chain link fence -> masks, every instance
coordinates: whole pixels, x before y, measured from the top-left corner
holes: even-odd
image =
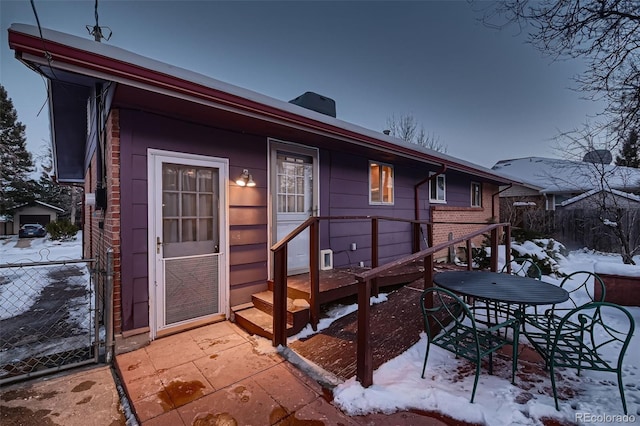
[[[7,383],[42,375],[84,364],[98,362],[105,351],[104,286],[95,283],[109,281],[95,277],[103,278],[108,271],[98,270],[94,258],[73,260],[21,263],[0,265],[0,384]]]

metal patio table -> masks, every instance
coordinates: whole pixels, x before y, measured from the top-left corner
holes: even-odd
[[[555,285],[531,278],[503,273],[483,271],[466,271],[448,271],[435,274],[433,280],[435,284],[458,294],[488,301],[516,304],[523,306],[529,305],[533,306],[544,305],[550,305],[563,302],[569,299],[569,292]]]

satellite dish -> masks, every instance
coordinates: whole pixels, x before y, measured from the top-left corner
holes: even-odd
[[[613,161],[612,155],[610,151],[605,149],[598,149],[586,153],[583,158],[584,162],[596,163],[605,164],[609,164]]]

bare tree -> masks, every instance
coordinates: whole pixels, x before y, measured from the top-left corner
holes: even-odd
[[[439,137],[434,134],[428,134],[421,123],[419,126],[417,121],[413,115],[408,114],[397,117],[394,115],[387,119],[387,124],[390,134],[407,142],[413,143],[424,147],[430,149],[444,153],[447,153],[447,146],[441,142]]]
[[[570,189],[573,184],[577,189],[592,188],[584,203],[591,209],[597,212],[600,226],[590,231],[597,233],[605,233],[614,237],[618,243],[623,262],[629,264],[635,264],[632,257],[640,253],[640,240],[637,234],[633,231],[635,219],[639,212],[637,206],[637,197],[630,192],[640,186],[639,174],[635,168],[620,166],[611,164],[612,156],[607,150],[593,150],[600,144],[593,140],[597,137],[597,133],[590,130],[588,126],[581,132],[568,133],[564,135],[568,142],[567,147],[568,152],[574,153],[580,150],[584,153],[583,159],[588,161],[575,161],[572,167],[563,162],[562,168],[570,167],[569,172],[559,173],[550,172],[549,181]],[[570,176],[564,178],[559,176]]]
[[[635,0],[503,0],[492,3],[488,8],[484,2],[475,2],[484,8],[484,22],[489,26],[501,28],[514,23],[529,34],[529,42],[538,49],[556,59],[569,58],[579,58],[585,60],[588,66],[585,72],[576,77],[577,89],[583,92],[587,98],[605,100],[607,105],[599,119],[599,124],[608,130],[609,142],[613,147],[622,142],[630,130],[637,127],[640,111],[640,2]]]

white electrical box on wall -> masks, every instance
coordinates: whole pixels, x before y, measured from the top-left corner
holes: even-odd
[[[333,269],[333,251],[330,249],[325,249],[320,251],[320,269],[323,270],[329,270]]]
[[[96,202],[96,198],[94,193],[86,193],[85,196],[85,205],[90,206],[95,206]]]

